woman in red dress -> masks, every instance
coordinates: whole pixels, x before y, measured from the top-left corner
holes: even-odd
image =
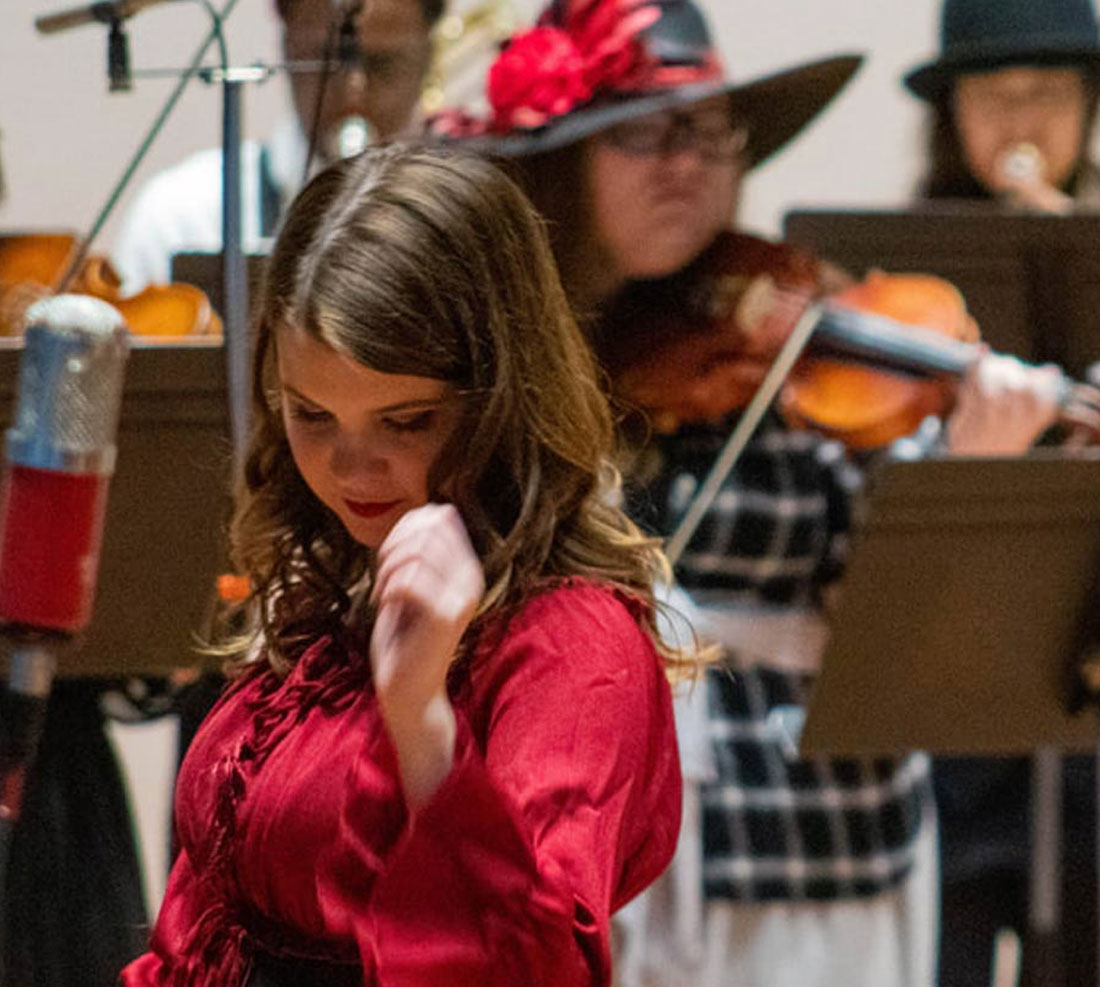
[[[255,426],[233,528],[235,558],[251,580],[256,632],[233,685],[202,727],[180,771],[176,816],[180,852],[147,954],[123,971],[123,985],[519,985],[610,984],[609,914],[655,879],[671,857],[679,826],[680,784],[667,674],[681,659],[656,634],[653,584],[664,558],[615,505],[618,479],[607,458],[614,428],[589,355],[565,301],[541,224],[517,187],[490,164],[438,151],[389,148],[335,165],[309,184],[290,211],[271,259],[255,357]]]

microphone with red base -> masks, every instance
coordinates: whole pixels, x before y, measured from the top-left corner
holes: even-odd
[[[0,492],[0,639],[8,665],[7,688],[0,699],[0,837],[6,837],[18,817],[24,778],[38,740],[59,649],[86,628],[91,617],[108,486],[116,458],[116,438],[129,336],[122,315],[111,305],[89,296],[61,295],[37,303],[28,310],[13,425],[5,435],[2,488]]]

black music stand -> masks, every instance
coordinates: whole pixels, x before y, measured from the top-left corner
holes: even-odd
[[[960,287],[985,339],[995,349],[1032,362],[1054,361],[1078,379],[1100,356],[1100,213],[1057,216],[1008,211],[988,203],[938,202],[898,211],[796,210],[784,217],[785,238],[860,275],[873,266],[888,271],[918,271],[941,275]]]
[[[134,337],[126,375],[118,438],[118,466],[110,488],[93,620],[78,646],[61,655],[58,677],[164,674],[198,659],[198,636],[209,623],[215,601],[217,576],[226,571],[226,533],[230,507],[231,447],[226,400],[226,366],[221,339],[157,343]],[[8,339],[0,342],[0,427],[8,428],[23,341]]]
[[[224,287],[224,261],[221,252],[184,251],[174,255],[171,262],[171,280],[195,285],[204,291],[218,313],[222,314],[227,310]],[[249,306],[249,320],[253,317],[260,301],[264,273],[268,259],[266,254],[246,254],[244,258]]]
[[[1100,454],[1071,458],[1055,452],[1038,452],[1021,459],[958,459],[888,463],[874,478],[835,611],[830,616],[831,633],[799,743],[802,754],[841,756],[889,755],[916,749],[942,754],[1026,754],[1057,749],[1095,750],[1100,730],[1095,695],[1082,685],[1082,665],[1095,659],[1099,643],[1097,615],[1100,592]],[[1056,944],[1059,807],[1040,815],[1040,828],[1033,835],[1033,896],[1028,935],[1038,959],[1033,981],[1054,987],[1061,979]],[[1044,857],[1054,843],[1054,860]]]

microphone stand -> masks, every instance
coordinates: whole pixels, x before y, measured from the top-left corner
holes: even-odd
[[[110,92],[124,92],[132,90],[132,77],[130,67],[129,46],[128,37],[125,32],[122,19],[115,14],[109,20],[108,49],[108,75]]]
[[[243,104],[242,88],[245,82],[265,82],[277,69],[260,65],[230,69],[221,27],[238,0],[228,0],[220,15],[211,8],[210,0],[201,0],[215,22],[212,31],[187,69],[169,103],[173,106],[182,88],[192,76],[198,75],[206,82],[221,82],[223,89],[222,151],[222,301],[228,387],[228,404],[235,474],[242,470],[248,439],[250,407],[250,385],[249,290],[246,260],[243,249],[241,156]],[[336,27],[340,39],[347,47],[349,31],[354,33],[353,20],[362,7],[362,0],[349,0]],[[220,70],[200,69],[199,65],[209,45],[217,37],[223,58]],[[311,62],[281,66],[288,71],[316,71],[319,65]],[[147,148],[144,144],[113,198],[122,190]],[[331,67],[333,54],[327,46],[320,67],[327,73]],[[314,149],[315,134],[311,137],[306,167],[307,174]],[[155,137],[163,121],[157,121],[148,141]],[[323,98],[325,85],[323,81],[318,99]],[[346,49],[339,53],[345,60],[349,55]]]
[[[223,111],[223,134],[226,175],[223,216],[226,251],[227,297],[234,300],[226,315],[227,356],[236,375],[243,381],[244,408],[247,412],[247,316],[247,299],[240,242],[240,79],[230,79],[222,26],[239,0],[227,0],[220,14],[204,3],[215,22],[159,112],[83,239],[79,242],[55,289],[58,294],[68,291],[83,266],[93,244],[174,109],[189,81],[202,70],[202,62],[210,46],[217,40],[221,51],[226,90]],[[15,629],[0,632],[0,642],[8,654],[8,686],[0,692],[0,984],[7,983],[3,959],[7,873],[12,837],[20,816],[24,788],[41,736],[59,650],[66,640],[63,636],[27,635]],[[128,56],[120,20],[111,19],[109,43],[109,71],[112,91],[118,91],[122,69],[129,76]],[[247,425],[238,417],[233,435],[247,435]],[[243,377],[238,369],[243,355]]]
[[[248,436],[250,365],[249,324],[249,290],[246,261],[243,246],[243,218],[241,152],[243,121],[243,85],[247,82],[263,81],[271,74],[263,67],[229,69],[225,66],[219,73],[204,74],[204,80],[221,82],[223,97],[222,141],[222,231],[223,307],[230,424],[236,471],[242,469]]]
[[[208,2],[204,3],[214,23],[180,77],[94,220],[89,232],[78,245],[57,288],[59,294],[68,289],[83,266],[92,245],[170,116],[191,79],[200,74],[223,83],[223,205],[222,222],[223,246],[224,308],[223,318],[229,388],[229,412],[236,466],[240,467],[248,432],[248,287],[242,246],[240,145],[241,141],[241,82],[267,76],[263,69],[230,70],[222,27],[239,0],[227,0],[219,13]],[[204,69],[202,64],[208,50],[217,41],[223,65],[217,74]]]
[[[1080,714],[1087,708],[1091,714],[1100,714],[1100,612],[1094,607],[1085,615],[1074,659],[1070,664],[1069,696],[1067,706],[1070,713]],[[1094,777],[1094,798],[1092,826],[1093,840],[1094,890],[1100,901],[1100,718],[1098,718],[1096,739],[1092,750]],[[1097,923],[1093,930],[1097,952],[1096,982],[1100,984],[1100,903],[1095,918]],[[1093,578],[1093,601],[1100,593],[1100,569]],[[1100,375],[1100,364],[1094,364],[1086,374],[1092,382]]]
[[[46,636],[31,637],[4,632],[3,643],[8,652],[7,659],[8,668],[7,687],[0,696],[0,985],[7,983],[5,970],[6,938],[7,874],[13,835],[20,818],[25,787],[44,728],[48,701],[57,660],[56,652],[64,637],[51,642]]]
[[[223,86],[222,168],[223,172],[222,225],[223,298],[230,424],[235,467],[238,474],[242,471],[248,431],[248,290],[246,266],[242,243],[241,147],[242,127],[242,82],[226,71]]]
[[[187,85],[202,69],[202,63],[209,48],[217,40],[225,57],[222,26],[239,0],[228,0],[220,13],[212,12],[215,22],[209,33],[200,44],[191,61],[183,71],[161,109],[96,216],[87,234],[79,243],[57,287],[58,293],[64,293],[72,284],[83,265],[92,246],[125,190],[173,111]]]

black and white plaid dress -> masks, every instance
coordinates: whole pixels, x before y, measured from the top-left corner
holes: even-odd
[[[799,759],[769,713],[777,707],[805,704],[811,680],[809,673],[769,665],[766,658],[742,661],[730,654],[729,665],[708,671],[708,731],[718,778],[702,787],[704,875],[706,897],[747,902],[786,900],[830,900],[871,896],[898,884],[912,867],[922,810],[930,796],[927,758],[845,760]],[[704,608],[717,601],[774,613],[818,608],[822,588],[841,574],[846,546],[851,498],[862,476],[838,446],[770,420],[761,425],[676,567],[678,580]],[[634,515],[647,527],[666,534],[672,530],[727,437],[729,429],[721,424],[687,427],[660,444],[661,468],[655,481],[632,495]]]

